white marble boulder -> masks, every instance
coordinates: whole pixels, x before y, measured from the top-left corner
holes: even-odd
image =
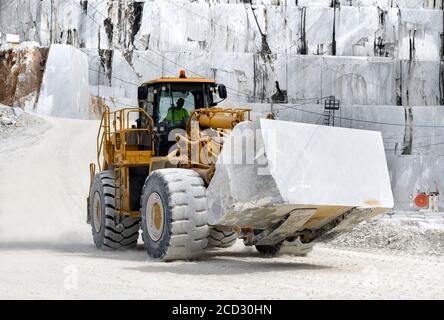
[[[86,54],[79,50],[69,45],[51,45],[49,54],[42,83],[39,100],[37,105],[36,112],[43,115],[68,118],[81,119],[90,119],[91,115],[89,109],[90,92],[88,74],[88,59]]]
[[[296,209],[328,207],[343,208],[393,208],[392,192],[382,138],[379,132],[323,126],[283,121],[261,119],[254,122],[246,122],[237,126],[226,141],[216,166],[216,173],[207,190],[207,200],[210,225],[216,225],[264,228],[277,221]]]

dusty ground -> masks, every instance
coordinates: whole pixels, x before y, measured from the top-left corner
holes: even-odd
[[[135,251],[108,253],[97,251],[92,244],[89,227],[85,222],[85,210],[89,179],[88,163],[95,160],[95,140],[98,123],[94,121],[65,120],[48,118],[46,124],[31,126],[15,138],[0,137],[0,298],[99,299],[105,298],[130,299],[256,299],[330,299],[419,298],[444,299],[444,256],[393,254],[388,250],[360,249],[350,250],[319,246],[307,257],[282,256],[274,259],[262,259],[253,249],[243,247],[240,242],[232,249],[209,253],[201,262],[160,263],[148,259],[142,247]]]

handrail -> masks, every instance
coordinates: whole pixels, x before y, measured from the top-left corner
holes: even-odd
[[[125,157],[126,147],[125,139],[128,132],[146,132],[151,135],[151,147],[154,151],[154,120],[145,110],[138,108],[125,108],[114,111],[111,112],[109,107],[105,105],[100,125],[99,131],[97,137],[97,160],[100,171],[102,171],[102,165],[100,162],[100,157],[105,146],[109,146],[108,142],[110,142],[113,134],[119,134],[119,143],[117,143],[117,135],[115,143],[113,143],[114,151],[114,156],[120,149],[120,153]],[[136,113],[140,114],[148,120],[148,124],[147,128],[130,128],[130,113]]]
[[[100,171],[102,171],[102,166],[100,162],[100,156],[102,152],[105,136],[106,130],[102,135],[102,128],[107,125],[106,124],[105,118],[106,116],[109,112],[109,107],[105,105],[104,110],[101,121],[98,134],[97,135],[97,163]],[[105,121],[105,125],[104,123]]]

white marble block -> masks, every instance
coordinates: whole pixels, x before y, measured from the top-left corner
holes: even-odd
[[[254,218],[256,214],[264,218],[279,218],[295,209],[304,207],[317,208],[325,206],[347,207],[393,208],[393,202],[391,186],[382,137],[380,132],[323,126],[274,120],[262,119],[253,123],[243,123],[239,125],[225,143],[216,166],[216,173],[207,191],[207,199],[210,224],[237,225],[247,215]]]
[[[82,119],[90,119],[89,105],[90,91],[88,76],[88,59],[86,54],[71,46],[67,45],[52,45],[49,54],[44,75],[38,104],[36,110],[40,114],[58,117]]]

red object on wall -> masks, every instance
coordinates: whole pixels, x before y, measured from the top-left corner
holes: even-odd
[[[429,203],[429,199],[427,195],[423,194],[418,194],[415,198],[415,202],[416,206],[422,208],[427,207]]]

